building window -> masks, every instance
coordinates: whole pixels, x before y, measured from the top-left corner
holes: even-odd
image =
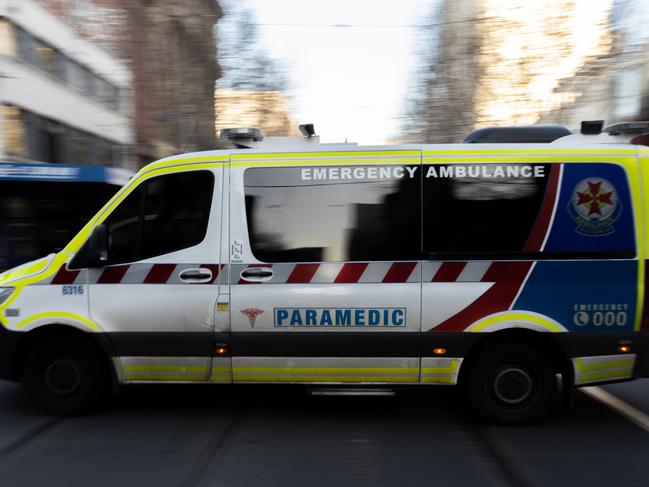
[[[10,46],[8,41],[4,41],[5,37],[13,37],[10,32],[15,32],[17,37],[19,59],[24,63],[34,67],[67,84],[87,96],[99,101],[114,110],[119,111],[120,107],[120,89],[81,64],[71,59],[57,49],[35,37],[26,31],[5,21],[6,25],[5,29],[8,34],[3,32],[2,19],[0,19],[0,54],[4,53],[4,45]]]
[[[642,104],[643,70],[641,66],[640,67],[624,70],[616,74],[615,79],[614,93],[615,97],[614,102],[614,115],[617,121],[632,120],[637,119],[640,113]]]
[[[16,55],[16,47],[14,33],[14,29],[11,23],[6,19],[0,17],[0,55],[14,58]]]
[[[2,110],[4,133],[7,153],[12,156],[28,158],[38,161],[54,163],[87,164],[99,164],[107,166],[120,166],[124,160],[125,148],[121,145],[40,116],[14,106],[3,106]]]
[[[20,109],[14,106],[3,105],[2,109],[5,149],[7,154],[16,157],[28,157],[23,121],[22,122]]]

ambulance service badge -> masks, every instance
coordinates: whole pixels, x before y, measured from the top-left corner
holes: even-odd
[[[242,309],[240,312],[246,316],[248,318],[251,328],[254,328],[254,326],[257,316],[258,316],[264,312],[263,310],[256,308],[245,308],[247,309]]]
[[[568,207],[568,211],[577,224],[576,232],[588,236],[604,236],[614,233],[613,224],[618,218],[622,210],[622,206],[619,200],[614,186],[604,178],[589,178],[583,180],[576,185]]]

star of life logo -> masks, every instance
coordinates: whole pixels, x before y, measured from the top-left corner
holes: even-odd
[[[260,309],[256,308],[245,308],[247,309],[242,309],[240,312],[246,316],[248,318],[251,328],[254,328],[254,326],[256,319],[259,315],[264,313],[264,311]]]
[[[613,224],[618,218],[622,210],[622,206],[617,197],[617,193],[614,186],[608,180],[601,178],[588,178],[581,181],[576,185],[571,199],[568,206],[568,210],[572,217],[578,225],[575,231],[583,235],[592,236],[604,236],[614,233]]]

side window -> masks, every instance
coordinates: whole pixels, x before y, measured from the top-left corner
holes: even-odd
[[[137,260],[139,244],[140,216],[142,197],[142,185],[133,191],[128,195],[105,221],[109,237],[109,244],[108,261],[112,263],[125,262]]]
[[[264,262],[323,262],[393,260],[414,260],[420,257],[420,166],[330,166],[301,168],[248,168],[244,175],[244,185],[247,223],[252,252],[257,259]]]
[[[578,163],[544,164],[503,163],[499,164],[461,164],[424,166],[423,195],[423,226],[424,258],[437,260],[446,258],[467,259],[517,259],[632,258],[635,253],[633,212],[628,182],[624,168],[613,163]]]
[[[205,237],[207,230],[214,183],[213,173],[206,171],[194,171],[157,177],[144,182],[129,195],[113,212],[105,221],[108,230],[109,244],[109,264],[114,264],[135,261],[161,255],[199,244]]]
[[[209,219],[209,212],[212,199],[214,180],[212,173],[201,171],[160,177],[151,180],[147,183],[144,204],[140,260],[186,248],[199,244],[205,236]]]
[[[484,257],[493,258],[513,256],[528,251],[526,245],[541,209],[550,173],[550,164],[496,164],[482,165],[476,164],[458,165],[425,165],[423,204],[424,258],[477,258]]]

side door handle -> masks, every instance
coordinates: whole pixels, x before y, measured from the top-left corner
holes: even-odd
[[[270,280],[274,274],[271,268],[267,267],[248,267],[250,268],[243,269],[240,274],[240,278],[247,281],[254,282],[262,282]]]
[[[201,268],[192,268],[190,269],[186,269],[179,273],[179,278],[183,281],[193,283],[205,283],[211,281],[213,275],[211,269]]]

